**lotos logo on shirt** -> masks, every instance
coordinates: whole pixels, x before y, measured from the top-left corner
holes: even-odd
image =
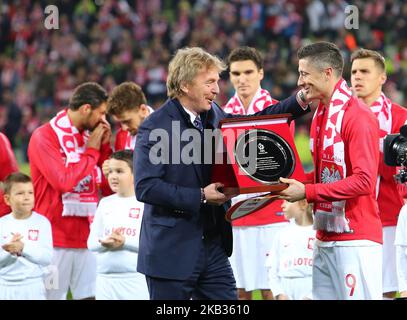
[[[39,234],[39,230],[29,230],[28,235],[28,239],[32,241],[37,241],[38,239]]]
[[[129,216],[130,218],[134,218],[138,219],[140,214],[140,208],[131,208],[129,212]]]

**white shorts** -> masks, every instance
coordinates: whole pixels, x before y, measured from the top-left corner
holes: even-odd
[[[389,227],[383,227],[383,288],[383,293],[389,292],[393,292],[398,290],[397,274],[396,263],[396,249],[394,244],[395,238],[396,226],[391,226]]]
[[[145,275],[138,273],[129,273],[127,274],[97,274],[96,281],[96,300],[149,300],[149,293],[146,281]]]
[[[280,278],[282,287],[284,294],[288,296],[290,300],[297,300],[312,299],[312,276],[307,277],[289,278]]]
[[[48,267],[51,273],[45,280],[45,284],[47,291],[47,300],[66,300],[68,290],[70,289],[73,299],[83,299],[93,297],[95,296],[96,268],[96,258],[94,254],[87,249],[54,248],[52,262],[50,267]]]
[[[344,246],[322,247],[315,245],[314,249],[313,268],[313,290],[312,295],[314,300],[382,300],[382,245],[362,246]]]
[[[242,288],[248,291],[259,289],[270,289],[268,281],[268,270],[265,265],[268,254],[271,248],[273,239],[280,229],[288,224],[288,222],[279,223],[259,226],[237,226],[232,228],[233,232],[233,251],[232,255],[229,259],[233,270],[237,288]]]
[[[396,250],[397,269],[398,283],[398,291],[400,292],[407,291],[407,246],[401,245],[397,245]]]
[[[46,298],[45,288],[43,278],[33,279],[21,282],[15,282],[17,283],[10,282],[6,282],[8,283],[2,281],[0,284],[0,300],[45,300]]]

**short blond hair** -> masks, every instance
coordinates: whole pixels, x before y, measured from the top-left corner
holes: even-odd
[[[167,93],[170,98],[174,98],[182,95],[181,85],[190,84],[200,71],[215,68],[220,72],[226,70],[226,66],[224,62],[216,56],[212,55],[199,47],[193,47],[189,48],[187,47],[178,50],[169,65],[167,81]]]
[[[384,72],[385,70],[385,59],[379,52],[367,49],[362,48],[352,53],[351,58],[351,62],[352,64],[354,60],[359,59],[360,59],[372,58],[376,65],[380,70]]]

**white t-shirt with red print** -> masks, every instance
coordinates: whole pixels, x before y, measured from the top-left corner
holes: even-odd
[[[42,278],[46,272],[45,267],[51,263],[53,252],[51,225],[47,218],[33,211],[31,216],[25,219],[16,219],[11,213],[0,218],[0,281],[7,283],[12,282],[33,280],[37,278]],[[18,233],[21,234],[24,245],[22,253],[20,256],[10,254],[1,247],[12,240],[13,236]]]
[[[103,198],[100,202],[96,212],[87,243],[90,250],[97,253],[97,274],[127,273],[137,273],[137,265],[139,241],[141,222],[144,208],[144,204],[138,201],[135,196],[129,197],[121,197],[116,194]],[[122,248],[113,250],[109,250],[98,242],[107,238],[115,230],[119,230],[121,234],[125,237],[125,242]]]

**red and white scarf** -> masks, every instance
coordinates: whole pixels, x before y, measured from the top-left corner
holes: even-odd
[[[101,169],[96,165],[92,172],[92,173],[82,179],[71,191],[67,192],[62,195],[63,211],[62,216],[75,216],[86,217],[93,216],[96,210],[98,199],[98,187],[101,182]],[[61,150],[65,157],[65,166],[67,167],[72,163],[76,163],[80,161],[81,155],[86,151],[86,143],[89,137],[89,132],[85,131],[81,134],[72,124],[68,116],[66,110],[61,110],[50,122],[50,124],[57,136],[60,144]]]
[[[328,109],[320,103],[314,115],[311,127],[310,140],[311,150],[315,159],[319,177],[321,183],[331,183],[346,178],[346,173],[345,152],[344,143],[341,136],[341,129],[343,117],[352,93],[345,81],[342,78],[336,85],[329,104]],[[339,233],[350,232],[349,224],[345,216],[345,210],[346,200],[326,202],[316,203],[314,207],[314,228],[318,230],[322,230]],[[322,127],[325,112],[328,112],[326,127]]]
[[[127,150],[134,150],[135,148],[136,141],[137,137],[137,135],[131,135],[129,131],[126,131],[126,137],[124,149]]]
[[[227,113],[242,115],[247,115],[255,113],[261,111],[267,107],[278,102],[278,100],[273,99],[270,95],[268,91],[261,88],[259,88],[253,98],[247,110],[245,110],[244,106],[239,98],[237,93],[231,98],[223,108],[223,110]]]
[[[379,136],[380,164],[382,165],[384,162],[383,148],[384,138],[386,135],[391,133],[392,123],[392,116],[391,112],[392,104],[390,100],[385,96],[383,92],[382,92],[378,99],[371,105],[370,109],[375,115],[379,122]],[[376,185],[376,198],[378,197],[381,177],[379,174]]]
[[[392,102],[382,93],[379,97],[371,106],[371,110],[375,115],[379,122],[380,130],[379,134],[380,138],[380,152],[383,153],[383,140],[386,135],[391,133],[392,121],[391,110],[392,106]]]

